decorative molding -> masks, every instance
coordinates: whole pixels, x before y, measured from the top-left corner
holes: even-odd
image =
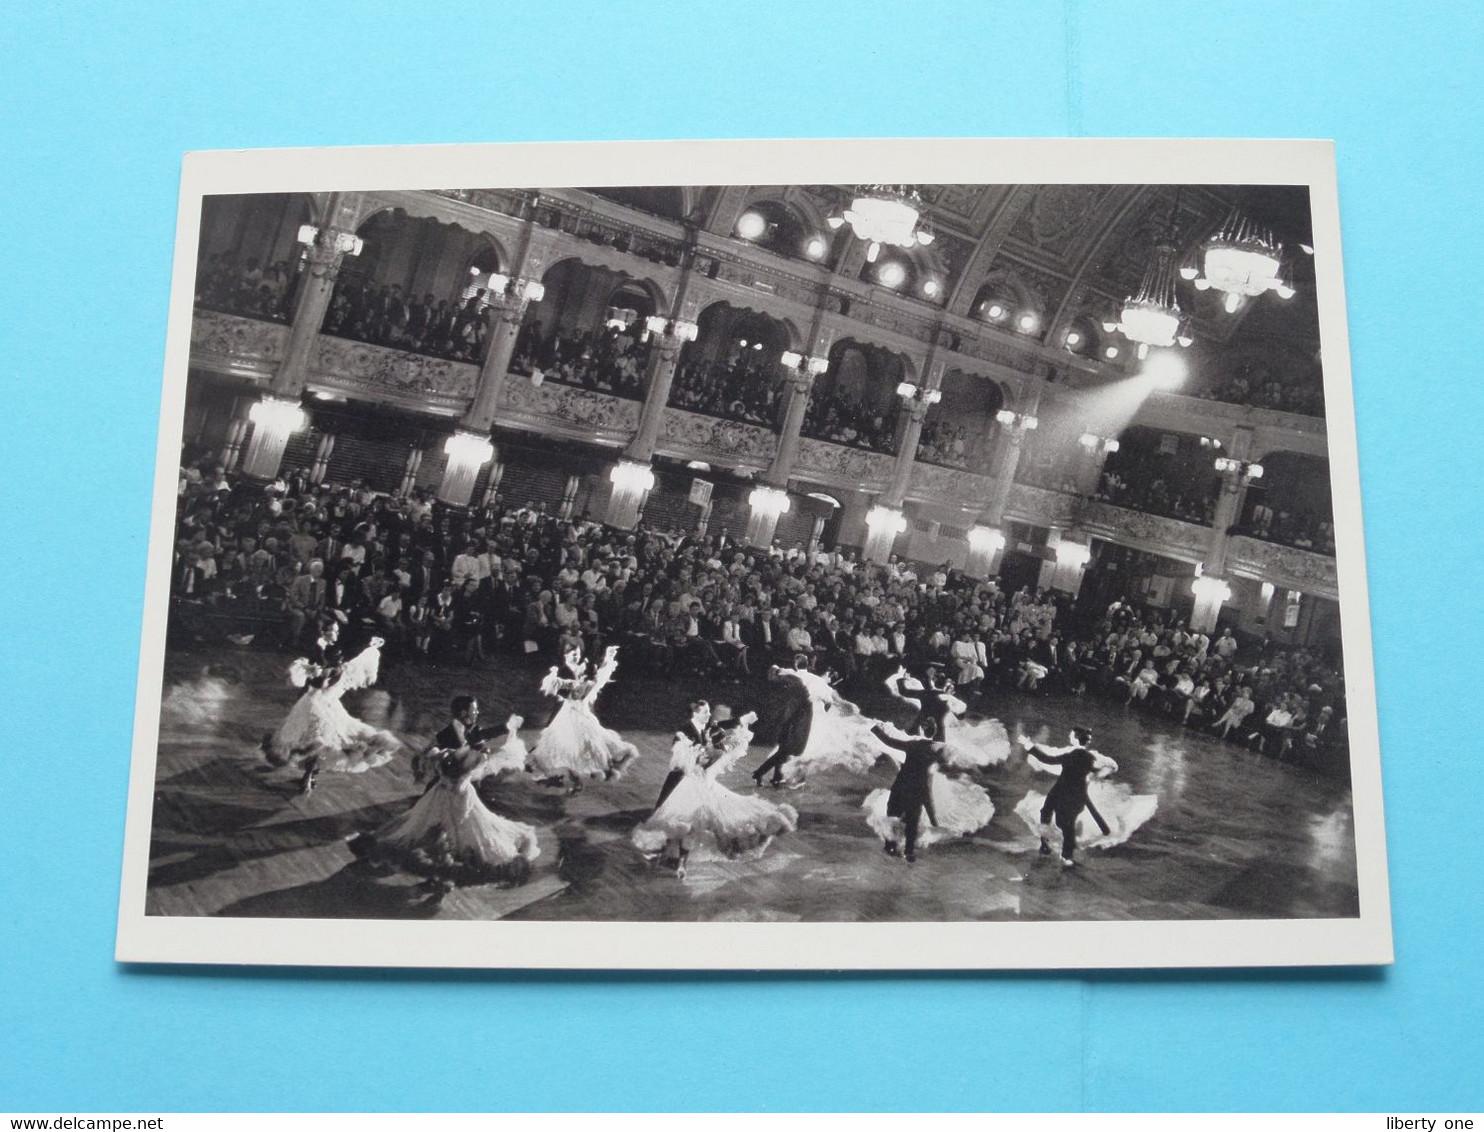
[[[773,432],[760,426],[712,417],[674,408],[666,408],[662,415],[657,449],[665,454],[694,459],[767,468],[777,452],[778,437]]]
[[[472,399],[478,384],[478,368],[472,364],[437,358],[320,334],[317,342],[312,369],[315,376],[337,386],[347,385],[359,389],[386,390],[397,394],[425,396],[445,401]]]
[[[191,323],[191,363],[199,368],[243,376],[270,377],[283,358],[290,328],[283,324],[197,308]]]
[[[828,485],[870,491],[882,491],[891,478],[896,462],[894,457],[801,436],[794,473],[801,478],[810,478]]]
[[[907,498],[934,503],[952,503],[977,510],[986,504],[993,490],[993,478],[962,469],[957,469],[918,461],[914,463],[907,491]]]
[[[435,189],[429,191],[436,195],[460,201],[484,210],[516,218],[521,217],[532,194],[524,190],[498,189]]]
[[[1037,526],[1066,528],[1077,524],[1079,510],[1083,501],[1077,496],[1019,483],[1010,485],[1005,507],[1006,518]]]
[[[588,390],[552,383],[533,385],[529,378],[511,372],[507,377],[502,390],[497,423],[539,432],[550,432],[611,445],[625,443],[638,429],[641,403]]]
[[[1077,511],[1079,528],[1096,537],[1177,559],[1194,562],[1203,559],[1214,537],[1212,528],[1090,500],[1079,500]]]
[[[1233,573],[1338,601],[1337,563],[1333,557],[1267,542],[1247,536],[1233,536],[1228,543],[1228,569]]]

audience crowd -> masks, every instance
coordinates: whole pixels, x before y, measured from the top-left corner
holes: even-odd
[[[1205,483],[1173,483],[1154,469],[1143,475],[1126,465],[1118,470],[1107,470],[1102,473],[1094,498],[1114,505],[1196,524],[1209,526],[1213,523],[1220,482],[1213,476],[1204,477]]]
[[[542,379],[633,400],[643,399],[651,346],[634,327],[619,328],[610,326],[600,331],[559,331],[545,335],[540,319],[523,324],[518,334],[510,368],[514,372],[533,377],[539,373]]]
[[[262,266],[257,259],[245,259],[218,251],[208,256],[198,271],[195,299],[197,305],[226,313],[283,322],[291,320],[299,273],[297,266],[285,258]]]
[[[1325,407],[1322,380],[1317,373],[1308,376],[1282,379],[1263,369],[1257,373],[1234,375],[1209,388],[1192,390],[1193,395],[1213,400],[1312,416],[1324,417]]]
[[[440,298],[429,292],[421,296],[405,294],[400,284],[374,283],[349,274],[341,274],[322,325],[325,333],[332,335],[458,361],[478,362],[490,329],[490,317],[486,291]]]
[[[675,375],[669,399],[669,405],[690,411],[771,428],[779,424],[786,387],[778,378],[775,359],[763,357],[760,351],[734,348],[727,359],[695,359],[682,362]]]
[[[896,454],[896,412],[873,407],[835,386],[826,390],[815,389],[806,410],[801,430],[803,436],[877,452]]]
[[[963,425],[954,426],[943,418],[925,422],[921,431],[916,454],[917,460],[948,467],[966,469],[970,467],[967,448],[969,441],[967,426]]]
[[[1251,504],[1243,521],[1233,527],[1233,533],[1247,535],[1263,540],[1331,556],[1335,554],[1334,529],[1331,514],[1310,509],[1291,512],[1280,507],[1276,509],[1260,499]]]
[[[994,715],[997,692],[1106,697],[1276,756],[1326,761],[1344,746],[1344,687],[1339,671],[1313,651],[1241,644],[1227,630],[1216,636],[1191,631],[1170,611],[1115,600],[1105,611],[1076,619],[1065,595],[1022,589],[1013,594],[950,569],[862,563],[853,552],[743,548],[722,536],[699,538],[639,529],[629,532],[547,514],[541,507],[495,505],[449,513],[422,491],[402,499],[373,493],[357,482],[337,488],[311,484],[301,473],[264,487],[233,481],[209,461],[181,471],[174,571],[172,631],[178,641],[309,648],[328,619],[342,623],[347,640],[384,637],[388,663],[477,663],[497,650],[552,661],[573,646],[594,657],[608,644],[623,645],[626,669],[740,681],[803,656],[816,671],[836,673],[846,694],[870,700],[895,668],[940,665],[971,705]]]

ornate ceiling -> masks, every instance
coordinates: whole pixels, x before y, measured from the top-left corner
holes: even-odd
[[[934,233],[934,244],[913,254],[920,267],[943,280],[938,303],[953,313],[972,317],[985,292],[1034,308],[1049,335],[1083,314],[1098,321],[1137,288],[1156,244],[1171,235],[1181,256],[1212,234],[1234,207],[1274,229],[1289,255],[1300,294],[1288,303],[1269,297],[1247,304],[1235,317],[1222,313],[1218,296],[1182,284],[1178,297],[1206,341],[1231,342],[1246,321],[1253,325],[1241,334],[1281,337],[1294,346],[1317,347],[1311,262],[1297,247],[1312,240],[1306,191],[1282,186],[1056,185],[919,185]],[[807,228],[829,234],[823,222],[849,202],[849,185],[596,189],[600,194],[651,213],[686,220],[717,235],[731,235],[740,214],[757,201],[777,201],[791,208]],[[860,242],[837,237],[826,262],[841,275],[858,276],[864,267]]]

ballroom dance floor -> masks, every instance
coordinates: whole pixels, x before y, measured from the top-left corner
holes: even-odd
[[[191,709],[163,711],[153,815],[147,911],[152,915],[402,919],[681,920],[1128,920],[1343,917],[1359,914],[1350,794],[1344,779],[1281,763],[1103,699],[998,695],[975,707],[1036,738],[1059,746],[1074,721],[1094,727],[1096,747],[1121,762],[1119,781],[1158,798],[1158,812],[1122,846],[1079,853],[1079,868],[1063,872],[1055,858],[1007,850],[1024,843],[1026,831],[1013,809],[1028,790],[1046,791],[1051,779],[1029,771],[1020,755],[978,777],[997,807],[993,822],[975,835],[925,848],[914,865],[886,855],[863,819],[860,803],[869,790],[890,784],[892,769],[884,760],[865,778],[835,771],[775,795],[799,810],[798,830],[778,838],[759,861],[693,861],[684,879],[645,862],[628,842],[631,829],[648,815],[666,771],[671,736],[693,694],[766,714],[766,683],[667,682],[625,668],[599,701],[599,717],[641,747],[641,758],[616,783],[596,782],[574,797],[507,775],[485,785],[497,811],[537,827],[542,851],[530,881],[517,889],[479,884],[432,897],[415,876],[381,875],[352,857],[345,840],[401,812],[418,796],[406,758],[360,775],[324,773],[310,797],[297,795],[297,775],[267,765],[256,743],[281,722],[295,698],[284,653],[223,649],[169,654],[164,689],[209,687],[212,695],[188,697]],[[421,747],[446,720],[450,696],[467,691],[479,696],[487,726],[520,711],[530,744],[556,705],[536,689],[545,666],[501,655],[477,667],[385,664],[379,686],[345,697],[350,712]],[[725,782],[740,793],[766,750],[760,745]],[[859,701],[868,713],[901,720],[888,696],[871,692]]]

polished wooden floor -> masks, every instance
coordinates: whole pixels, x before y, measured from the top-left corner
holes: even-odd
[[[277,727],[296,696],[284,678],[287,655],[248,650],[172,653],[168,660],[153,822],[148,911],[159,915],[588,920],[1076,920],[1337,917],[1358,915],[1350,794],[1344,782],[1224,744],[1169,722],[1101,701],[1004,696],[986,708],[1010,727],[1057,743],[1074,720],[1095,727],[1098,747],[1121,761],[1120,781],[1159,798],[1158,813],[1123,846],[1084,853],[1079,869],[1063,873],[1054,859],[1018,851],[1026,832],[1012,810],[1026,792],[1048,786],[1018,759],[981,776],[998,809],[992,824],[972,837],[930,847],[911,865],[885,855],[862,818],[861,799],[892,776],[884,762],[867,778],[829,774],[783,796],[801,812],[797,833],[780,838],[759,861],[693,862],[684,880],[644,862],[629,845],[629,832],[649,812],[666,769],[670,734],[684,719],[684,700],[702,688],[624,671],[600,702],[600,716],[639,745],[643,756],[620,781],[594,784],[573,798],[508,775],[490,785],[489,799],[500,812],[539,827],[542,852],[530,882],[516,889],[480,885],[431,896],[415,877],[380,875],[353,859],[345,839],[398,813],[417,796],[406,760],[362,775],[324,775],[314,794],[300,798],[291,771],[270,769],[255,746],[264,731]],[[500,657],[477,668],[388,664],[379,687],[347,697],[350,711],[419,745],[446,720],[448,698],[465,690],[479,695],[488,722],[519,710],[529,722],[528,742],[551,709],[535,689],[541,667]],[[706,688],[704,693],[746,709],[767,694],[762,683]],[[727,779],[733,790],[752,789],[741,768]],[[889,717],[892,703],[884,697],[862,705]]]

